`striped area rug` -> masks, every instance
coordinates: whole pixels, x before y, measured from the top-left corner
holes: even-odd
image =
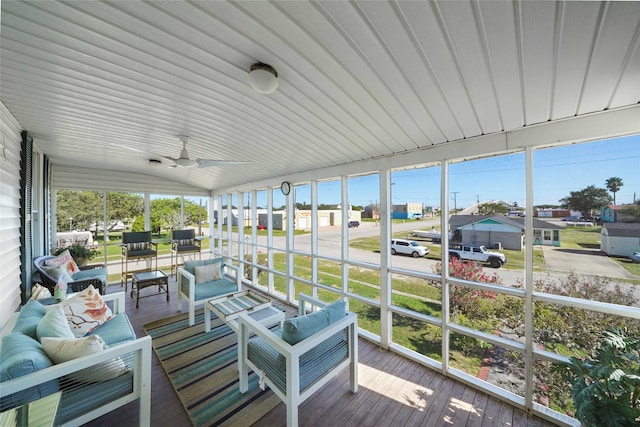
[[[239,392],[237,365],[237,335],[212,312],[211,333],[204,333],[203,309],[196,312],[195,326],[189,326],[187,313],[153,322],[144,325],[145,334],[152,336],[152,346],[194,426],[249,426],[270,411],[281,402],[270,389],[263,391],[259,388],[257,375],[251,373],[249,377],[249,391],[243,394]]]

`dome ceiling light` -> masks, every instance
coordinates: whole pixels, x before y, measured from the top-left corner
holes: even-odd
[[[278,74],[274,68],[267,64],[260,63],[256,63],[251,66],[249,74],[249,81],[254,90],[260,93],[269,94],[275,91],[278,86]]]

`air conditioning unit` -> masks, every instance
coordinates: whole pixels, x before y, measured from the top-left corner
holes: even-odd
[[[501,250],[502,248],[502,243],[500,242],[494,242],[493,245],[494,249],[496,249]]]

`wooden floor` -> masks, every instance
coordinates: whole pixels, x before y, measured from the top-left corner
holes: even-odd
[[[359,339],[359,391],[355,394],[350,393],[348,385],[348,372],[342,373],[299,407],[299,426],[308,426],[479,426],[551,426],[555,425],[536,417],[526,417],[524,412],[454,380],[446,378],[437,372],[388,351],[382,349],[366,340]],[[154,353],[152,363],[152,393],[151,426],[190,426],[190,421]],[[166,302],[164,294],[141,299],[139,309],[135,309],[135,301],[128,297],[126,310],[138,336],[144,336],[143,325],[148,322],[177,314],[176,303],[176,280],[170,280],[170,301]],[[86,424],[92,426],[126,427],[138,425],[138,404],[135,402]],[[253,426],[286,426],[286,407],[282,403]],[[117,292],[123,289],[118,285],[110,285],[107,293]]]

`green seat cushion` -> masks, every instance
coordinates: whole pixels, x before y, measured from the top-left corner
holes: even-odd
[[[222,279],[203,283],[195,285],[195,300],[198,301],[209,298],[220,296],[238,291],[237,284],[227,279]],[[183,290],[186,284],[183,281]]]
[[[135,332],[126,314],[124,313],[114,315],[114,317],[99,326],[87,335],[99,335],[109,347],[111,347],[118,344],[136,339]]]
[[[105,283],[107,282],[107,269],[103,267],[98,268],[84,270],[80,270],[72,276],[73,281],[85,280],[87,279],[98,278]]]

